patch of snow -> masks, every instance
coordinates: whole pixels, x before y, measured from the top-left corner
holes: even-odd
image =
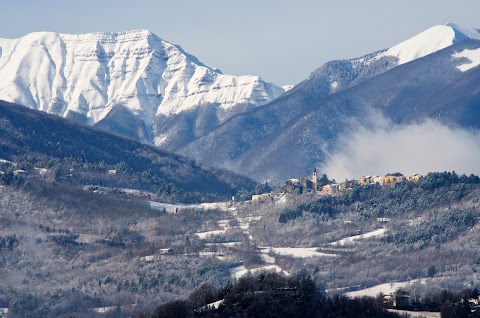
[[[285,273],[283,274],[288,275],[290,274],[277,265],[269,265],[255,268],[247,269],[244,265],[240,265],[229,270],[230,275],[236,279],[238,279],[247,274],[250,273],[254,274],[266,271],[271,271],[279,273]]]
[[[88,234],[78,234],[79,236],[76,240],[76,242],[80,243],[84,243],[89,244],[93,243],[101,239],[102,239],[102,237],[98,235]]]
[[[439,25],[432,27],[401,43],[379,54],[376,58],[387,57],[393,57],[398,58],[398,65],[401,65],[443,49],[467,38],[480,40],[480,31],[476,29],[452,24],[448,24],[446,25]]]
[[[282,85],[282,90],[283,88],[284,92],[288,92],[289,91],[295,87],[295,85],[284,85],[283,87]]]
[[[118,307],[114,306],[109,306],[105,307],[99,307],[93,308],[94,311],[98,313],[107,313],[112,311],[116,309]]]
[[[386,222],[390,222],[391,220],[390,218],[380,217],[376,219],[378,220],[376,221],[384,223]]]
[[[0,308],[0,315],[3,315],[1,316],[0,317],[4,317],[2,316],[5,315],[5,318],[9,311],[9,308]]]
[[[232,247],[239,246],[243,243],[236,241],[232,242],[224,242],[218,243],[214,242],[210,243],[205,243],[205,246],[215,246]]]
[[[150,262],[155,260],[155,255],[147,255],[149,256],[144,256],[140,258],[141,260],[145,261]]]
[[[195,311],[200,312],[211,309],[218,309],[220,305],[224,303],[225,300],[223,298],[222,300],[216,301],[208,304],[195,310]]]
[[[263,217],[259,216],[250,216],[248,217],[243,218],[239,218],[237,219],[241,222],[245,222],[249,223],[250,222],[258,221]]]
[[[398,64],[401,65],[435,52],[450,46],[454,43],[455,36],[455,32],[452,27],[444,25],[439,25],[431,28],[389,49],[381,55],[386,56],[392,56],[398,58]]]
[[[387,309],[387,311],[394,313],[396,313],[403,317],[405,314],[409,317],[417,318],[440,318],[441,316],[440,312],[436,312],[416,311],[398,310],[394,309]]]
[[[207,210],[227,210],[228,206],[229,206],[229,202],[219,202],[209,203],[187,204],[173,204],[157,202],[153,201],[149,201],[150,208],[161,211],[165,210],[168,213],[175,213],[179,212],[183,210],[200,209]]]
[[[260,256],[265,263],[270,264],[275,264],[276,260],[275,261],[275,257],[273,257],[267,254],[263,253]]]
[[[387,283],[374,286],[364,289],[356,291],[349,292],[344,295],[354,298],[355,297],[360,297],[367,296],[374,297],[381,293],[386,294],[390,294],[394,292],[399,288],[403,288],[409,285],[420,281],[423,285],[426,281],[425,279],[416,279],[412,280],[403,282],[399,282]]]
[[[319,252],[317,251],[317,247],[308,248],[284,247],[261,247],[261,252],[265,254],[269,253],[270,251],[274,253],[279,255],[290,256],[298,258],[322,257],[336,257],[339,255]]]
[[[369,238],[374,237],[378,237],[383,236],[386,230],[386,229],[381,228],[383,229],[378,229],[373,231],[358,235],[352,236],[333,242],[329,243],[331,245],[338,245],[343,246],[353,242],[357,240]]]
[[[198,232],[194,234],[200,239],[205,239],[210,236],[221,235],[226,233],[228,231],[226,230],[212,230],[214,231]]]
[[[231,228],[229,223],[230,223],[231,220],[218,220],[217,223],[218,226],[223,229],[227,229]]]
[[[464,58],[469,60],[469,62],[459,65],[456,68],[463,72],[465,72],[480,65],[480,49],[470,50],[467,49],[463,51],[455,54],[452,57],[457,59]]]

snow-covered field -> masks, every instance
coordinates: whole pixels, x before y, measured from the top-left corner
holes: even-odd
[[[379,237],[383,236],[386,231],[386,229],[382,228],[383,229],[379,229],[359,235],[358,235],[347,237],[343,239],[329,243],[331,245],[336,245],[343,246],[353,242],[357,240],[365,239],[373,237]]]
[[[227,202],[202,203],[198,204],[172,204],[149,201],[151,208],[157,210],[161,211],[165,210],[168,213],[176,213],[185,210],[195,209],[212,210],[218,209],[221,210],[225,210],[229,207],[229,203]]]
[[[86,234],[79,234],[79,237],[75,240],[79,243],[84,243],[88,244],[93,243],[101,239],[102,239],[102,237],[98,235]]]
[[[213,246],[228,247],[232,247],[239,246],[243,243],[236,241],[232,242],[225,242],[215,243],[217,242],[209,243],[205,243],[205,246],[209,247]]]
[[[203,232],[198,232],[194,234],[200,239],[205,239],[211,236],[220,235],[224,234],[228,231],[225,229],[221,229],[223,230],[215,230]]]
[[[364,289],[356,291],[346,293],[345,295],[352,298],[356,297],[360,297],[367,296],[374,297],[378,295],[379,293],[388,294],[395,292],[397,289],[402,288],[419,281],[423,284],[425,283],[425,279],[416,279],[414,280],[402,282],[387,283],[374,286]]]
[[[274,253],[279,255],[290,256],[298,258],[321,257],[336,257],[339,255],[319,252],[317,251],[317,247],[306,248],[296,247],[261,247],[261,252],[265,254],[269,253],[270,251]]]

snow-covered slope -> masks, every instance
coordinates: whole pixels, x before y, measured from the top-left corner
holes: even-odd
[[[161,39],[147,30],[136,30],[122,33],[97,33],[72,35],[43,32],[30,34],[18,39],[0,39],[0,99],[22,104],[32,108],[67,117],[92,125],[104,119],[103,126],[118,132],[129,131],[132,137],[161,145],[169,140],[168,134],[176,131],[163,132],[159,139],[155,130],[162,129],[153,123],[159,118],[165,119],[193,112],[200,117],[202,106],[209,105],[209,116],[215,118],[203,123],[203,131],[208,131],[231,116],[247,109],[267,103],[284,92],[282,88],[265,82],[256,76],[236,76],[224,75],[218,70],[206,66],[177,46]],[[116,106],[120,108],[114,115],[108,116]]]
[[[467,39],[471,39],[480,40],[480,30],[455,24],[448,24],[446,25],[437,25],[387,50],[379,55],[380,56],[394,57],[398,59],[398,64],[401,65],[435,52]]]
[[[365,80],[383,73],[395,67],[418,59],[468,39],[480,40],[480,30],[451,23],[452,24],[434,26],[388,49],[386,49],[357,58],[346,60],[338,60],[328,62],[312,73],[308,80],[316,80],[322,86],[327,87],[329,94],[337,92],[346,88],[354,86]]]

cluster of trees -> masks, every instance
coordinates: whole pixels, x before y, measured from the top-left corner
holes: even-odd
[[[440,312],[442,318],[480,318],[480,306],[474,304],[469,302],[470,299],[478,299],[480,294],[477,288],[470,288],[459,292],[454,292],[447,290],[443,290],[438,293],[430,293],[424,297],[421,301],[413,303],[412,307],[417,310]]]
[[[17,236],[18,235],[13,234],[13,235],[0,236],[0,252],[7,251],[11,251],[19,244],[19,240]]]
[[[139,317],[163,318],[174,317],[180,318],[199,317],[300,317],[353,317],[377,318],[384,317],[399,317],[398,315],[386,311],[371,298],[352,299],[342,296],[327,297],[323,290],[317,288],[309,275],[302,271],[289,277],[274,273],[261,273],[257,275],[249,275],[241,278],[234,284],[230,283],[217,291],[209,286],[203,286],[192,293],[188,299],[170,302],[158,307],[152,315],[140,315]],[[216,306],[207,306],[213,302],[221,300],[220,304]]]
[[[422,221],[414,227],[404,227],[390,234],[383,238],[383,241],[387,243],[392,243],[398,246],[407,246],[413,248],[420,249],[425,247],[431,243],[441,243],[453,239],[462,233],[467,229],[471,228],[475,223],[475,215],[473,209],[466,209],[451,208],[453,209],[441,210],[439,211],[426,220]]]

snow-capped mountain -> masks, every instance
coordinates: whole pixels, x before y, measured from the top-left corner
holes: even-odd
[[[355,85],[365,80],[373,77],[400,65],[402,65],[468,39],[480,40],[480,30],[451,23],[446,25],[440,25],[434,26],[388,49],[386,49],[357,58],[346,60],[340,60],[328,62],[312,73],[309,79],[317,78],[324,82],[321,84],[327,88],[328,93],[333,93]]]
[[[427,105],[420,113],[416,107],[416,97],[419,91],[426,89],[425,95],[435,91],[439,97],[438,87],[448,84],[443,90],[449,94],[449,98],[442,101],[437,98],[424,96],[425,106],[430,102],[445,106],[448,99],[458,101],[458,114],[454,116],[451,111],[444,114],[445,120],[462,125],[477,127],[480,122],[477,117],[471,118],[475,123],[468,125],[460,120],[460,113],[466,116],[472,111],[465,104],[470,98],[478,83],[461,81],[467,74],[461,74],[461,69],[469,70],[480,63],[480,54],[475,50],[462,50],[434,65],[428,57],[448,48],[480,38],[480,30],[450,24],[433,27],[391,48],[366,55],[360,58],[328,62],[312,73],[310,77],[271,103],[232,118],[207,135],[203,136],[180,150],[180,152],[213,165],[227,167],[260,180],[282,181],[285,177],[308,175],[313,165],[321,163],[324,157],[324,150],[334,145],[336,138],[343,127],[349,127],[352,121],[361,121],[362,112],[367,112],[367,108],[359,107],[369,101],[369,107],[379,106],[378,113],[383,113],[397,123],[437,114],[428,110]],[[430,68],[444,69],[445,74],[432,74],[426,71]],[[413,73],[414,68],[406,66],[418,62],[416,67],[422,66],[422,72]],[[467,88],[455,88],[453,78]],[[396,70],[402,68],[392,77],[382,75]],[[352,98],[349,93],[354,88],[359,90]],[[382,80],[373,81],[374,85],[366,84],[381,76]],[[398,109],[385,107],[398,104]],[[340,109],[350,109],[342,113]],[[403,82],[406,78],[411,82]]]
[[[206,66],[177,46],[162,39],[145,29],[119,33],[97,33],[72,35],[43,32],[30,34],[18,39],[0,39],[0,99],[17,103],[92,125],[96,124],[115,132],[128,135],[142,141],[172,148],[179,147],[178,141],[186,142],[209,131],[233,115],[271,101],[283,93],[285,89],[263,81],[258,76],[232,76],[222,74],[219,70]]]

